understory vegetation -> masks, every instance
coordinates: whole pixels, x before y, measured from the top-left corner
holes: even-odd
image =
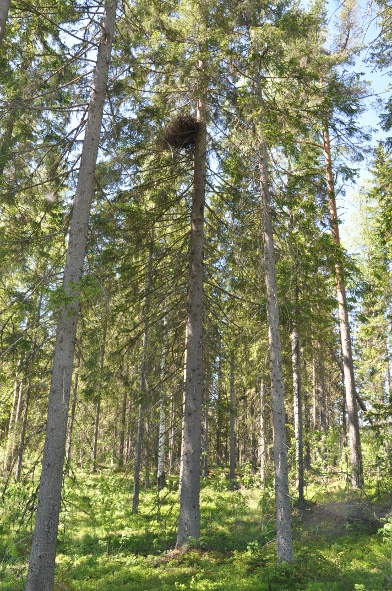
[[[263,483],[247,466],[233,483],[221,469],[212,470],[210,477],[202,479],[201,496],[201,537],[198,545],[184,553],[174,550],[179,510],[177,477],[169,477],[165,488],[158,492],[155,487],[141,491],[140,509],[138,515],[132,514],[132,491],[129,474],[104,467],[96,474],[79,470],[65,477],[56,566],[55,588],[71,591],[213,590],[230,591],[379,591],[391,588],[391,570],[392,524],[389,520],[391,501],[391,478],[382,473],[374,472],[362,491],[351,491],[343,474],[337,475],[338,467],[323,466],[312,470],[310,486],[306,486],[306,511],[302,520],[298,512],[296,498],[292,498],[295,563],[277,565],[275,543],[275,513],[273,483],[272,478]],[[36,482],[26,480],[22,483],[9,483],[1,510],[0,548],[1,552],[0,578],[2,591],[22,591],[31,542],[32,518],[36,495]],[[372,437],[363,443],[370,450]]]

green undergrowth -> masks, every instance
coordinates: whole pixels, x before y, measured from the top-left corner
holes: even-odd
[[[293,506],[293,531],[296,560],[294,564],[277,565],[275,543],[273,489],[271,482],[264,488],[245,473],[236,487],[222,473],[203,480],[201,493],[202,531],[200,545],[193,544],[187,552],[182,554],[174,550],[178,515],[178,484],[173,478],[159,495],[154,490],[142,491],[139,514],[132,515],[132,492],[127,474],[108,471],[95,475],[80,473],[66,479],[60,523],[55,588],[71,591],[170,591],[174,590],[261,591],[378,591],[391,589],[391,566],[392,524],[389,520],[390,500],[386,495],[380,500],[368,486],[367,493],[352,494],[334,482],[329,489],[321,484],[308,492],[307,514],[301,519]],[[32,518],[36,492],[34,485],[10,485],[0,507],[0,590],[5,591],[22,591],[31,542]]]

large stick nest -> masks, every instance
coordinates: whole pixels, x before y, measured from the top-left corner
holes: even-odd
[[[174,149],[191,148],[195,143],[196,134],[199,126],[199,124],[195,117],[188,115],[178,115],[170,121],[164,131],[163,140],[164,145],[168,146]]]

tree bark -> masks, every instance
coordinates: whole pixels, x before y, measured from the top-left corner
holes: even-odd
[[[332,237],[338,251],[335,266],[338,307],[341,341],[343,356],[344,378],[348,419],[348,426],[350,446],[351,470],[351,480],[353,488],[360,489],[363,485],[363,471],[358,414],[356,400],[356,392],[350,330],[343,270],[340,258],[340,241],[333,174],[328,123],[326,115],[323,119],[323,129],[324,151],[327,191]]]
[[[73,430],[76,407],[78,382],[79,376],[80,359],[81,358],[77,357],[73,388],[72,394],[72,398],[71,413],[68,428],[68,436],[66,452],[66,465],[68,469],[71,459],[72,448],[73,434]]]
[[[220,406],[221,402],[220,378],[220,357],[219,359],[219,363],[217,381],[217,399],[216,410],[217,416],[216,421],[216,464],[219,468],[221,461],[221,442],[222,422]]]
[[[313,428],[314,430],[318,429],[319,425],[318,416],[318,399],[317,376],[317,362],[314,354],[313,353],[312,366],[312,408]]]
[[[166,403],[164,390],[166,358],[166,320],[164,317],[163,324],[163,342],[161,366],[161,392],[159,402],[159,422],[158,445],[157,474],[157,483],[158,491],[164,488],[166,484],[165,467],[165,449],[166,427],[166,414],[165,407]]]
[[[25,438],[27,423],[29,403],[31,388],[31,380],[29,380],[26,390],[25,400],[24,405],[23,413],[22,426],[19,447],[18,452],[18,456],[15,475],[15,481],[19,483],[22,467],[23,455],[25,442]]]
[[[144,409],[146,401],[146,376],[147,370],[146,365],[146,361],[148,342],[149,324],[150,302],[152,283],[153,260],[154,240],[155,227],[154,222],[151,227],[149,256],[146,279],[146,295],[144,317],[144,327],[142,347],[141,366],[140,397],[137,434],[134,473],[134,478],[133,497],[132,510],[133,514],[138,514],[140,487],[140,475],[142,452],[142,447],[144,424]]]
[[[303,516],[305,511],[304,492],[304,464],[303,441],[303,426],[302,403],[301,359],[300,342],[300,336],[298,327],[294,326],[291,336],[292,356],[293,386],[294,410],[294,422],[296,453],[296,484],[299,496],[298,504],[300,515]]]
[[[260,204],[262,212],[265,277],[267,292],[267,314],[270,357],[272,409],[275,474],[276,523],[277,554],[279,562],[294,562],[293,552],[289,488],[288,483],[288,467],[285,423],[284,392],[280,333],[274,246],[270,197],[270,188],[267,150],[262,136],[259,141]]]
[[[266,427],[265,414],[266,394],[265,383],[262,377],[260,380],[260,477],[263,483],[266,477],[266,446],[267,448],[266,439]]]
[[[82,276],[91,203],[93,195],[95,172],[107,85],[112,43],[115,26],[116,0],[106,0],[94,77],[94,82],[88,112],[88,119],[81,157],[78,180],[73,208],[66,261],[64,272],[63,286],[66,296],[57,330],[50,391],[46,433],[36,519],[25,591],[53,591],[58,528],[68,412],[79,306],[79,297],[77,288]]]
[[[173,391],[171,396],[170,407],[170,419],[169,442],[169,453],[168,457],[169,471],[170,474],[172,471],[174,466],[175,456],[175,433],[176,413],[175,396]]]
[[[22,377],[19,387],[19,391],[18,400],[15,417],[14,425],[12,433],[12,443],[9,461],[11,466],[13,467],[15,462],[15,457],[17,446],[18,426],[20,419],[22,407],[24,381]]]
[[[189,253],[188,306],[187,315],[187,329],[185,383],[181,456],[181,475],[180,508],[177,541],[177,547],[185,550],[190,539],[199,540],[200,536],[200,469],[202,394],[203,378],[202,370],[203,362],[202,330],[203,320],[202,304],[203,296],[203,259],[204,237],[204,218],[206,175],[206,96],[203,88],[197,110],[198,128],[196,134],[194,153],[194,170]],[[203,73],[203,63],[199,61],[199,78]]]
[[[127,399],[127,391],[125,390],[123,397],[122,405],[121,422],[120,438],[119,447],[119,456],[118,465],[121,470],[124,466],[124,454],[125,432],[126,419]]]
[[[10,451],[10,448],[12,444],[13,427],[14,423],[14,418],[18,397],[18,381],[19,369],[20,361],[19,361],[15,376],[13,394],[13,400],[10,417],[8,429],[6,447],[4,461],[4,471],[8,472],[10,468],[12,463]]]
[[[94,474],[97,470],[97,446],[98,438],[99,424],[100,414],[101,398],[100,394],[99,394],[95,409],[94,431],[93,436],[92,461],[91,470]]]
[[[207,382],[205,392],[205,405],[204,428],[204,447],[203,454],[204,452],[203,461],[203,476],[208,478],[209,471],[208,462],[209,440],[209,383],[207,379]]]
[[[230,463],[230,479],[234,480],[235,476],[236,458],[235,423],[235,401],[234,378],[234,353],[232,350],[231,354],[230,365],[230,449],[229,453]]]
[[[10,0],[0,0],[0,49],[2,44],[5,32],[5,26],[7,21],[10,4]]]

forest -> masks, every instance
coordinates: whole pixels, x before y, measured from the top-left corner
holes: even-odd
[[[388,135],[392,127],[392,1],[316,0],[122,0],[0,0],[0,587],[2,591],[153,591],[379,591],[392,589],[392,138]],[[342,232],[342,214],[351,233]]]

